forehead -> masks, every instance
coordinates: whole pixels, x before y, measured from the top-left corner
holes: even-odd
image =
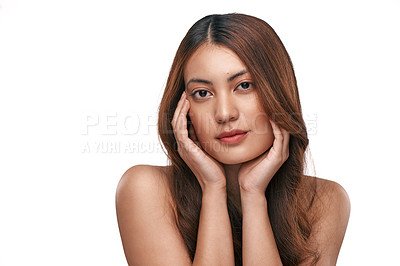
[[[197,78],[206,78],[204,77],[213,78],[217,78],[223,75],[229,76],[243,70],[247,69],[246,65],[243,63],[236,53],[224,46],[219,45],[215,45],[206,43],[199,47],[193,54],[189,59],[185,65],[184,70],[184,76],[185,80],[196,77]]]

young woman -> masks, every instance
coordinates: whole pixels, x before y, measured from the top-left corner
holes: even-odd
[[[164,167],[144,165],[133,166],[123,175],[117,190],[116,200],[118,221],[125,254],[129,265],[335,265],[348,222],[350,209],[349,199],[344,189],[337,183],[303,174],[304,154],[309,142],[303,118],[295,76],[290,58],[276,33],[267,23],[255,17],[239,14],[207,16],[195,23],[180,44],[171,69],[160,107],[158,125],[159,133],[171,164]]]

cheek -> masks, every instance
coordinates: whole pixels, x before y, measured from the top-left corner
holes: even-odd
[[[258,112],[253,115],[251,120],[252,124],[252,130],[257,134],[263,135],[272,133],[272,127],[268,116],[263,112]]]
[[[256,118],[254,122],[253,132],[256,138],[256,142],[258,143],[260,149],[264,151],[269,149],[272,145],[275,138],[274,135],[273,131],[272,126],[267,115],[265,114],[261,115],[261,114],[256,117]]]
[[[255,101],[250,102],[252,103],[248,103],[241,105],[243,106],[242,110],[248,129],[250,129],[254,133],[262,135],[268,134],[272,132],[272,127],[269,120],[270,120],[269,116],[267,115],[262,107],[259,102]]]
[[[248,124],[249,128],[252,132],[251,145],[250,143],[251,148],[255,155],[260,155],[271,147],[275,138],[273,132],[272,125],[271,125],[269,116],[268,116],[260,105],[257,105],[256,108],[248,109],[246,113],[246,120]]]
[[[215,134],[215,128],[213,128],[214,122],[213,124],[211,113],[205,110],[198,108],[191,108],[190,112],[189,110],[189,115],[196,133],[197,138],[201,142],[206,142],[209,138]]]

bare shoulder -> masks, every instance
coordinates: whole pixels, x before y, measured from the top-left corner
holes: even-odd
[[[350,212],[350,200],[348,195],[345,189],[338,183],[334,181],[329,180],[320,178],[316,178],[317,192],[318,197],[325,210],[339,214],[348,220]]]
[[[318,218],[313,228],[311,240],[318,248],[320,252],[320,260],[318,265],[335,265],[344,238],[348,223],[350,214],[350,199],[345,189],[341,185],[336,182],[325,179],[314,177],[316,182],[316,200],[313,209],[317,214]]]
[[[167,167],[144,165],[137,165],[127,170],[122,176],[117,188],[116,195],[116,206],[118,223],[125,254],[129,265],[185,265],[190,263],[190,259],[183,240],[175,224],[175,215],[171,203],[171,198],[168,183]],[[151,254],[158,254],[156,257]]]
[[[130,168],[125,172],[121,178],[117,188],[117,199],[125,193],[129,193],[137,192],[134,194],[142,194],[142,191],[150,192],[148,195],[169,196],[168,182],[167,167],[160,166],[144,165],[137,165]]]
[[[144,201],[155,203],[162,204],[166,212],[171,208],[172,204],[170,193],[168,186],[168,176],[166,173],[167,167],[147,165],[137,165],[128,169],[121,178],[117,187],[116,196],[116,205],[117,209],[127,204],[131,204],[132,200],[139,201],[137,202]]]

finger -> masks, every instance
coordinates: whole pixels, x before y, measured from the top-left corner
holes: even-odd
[[[180,111],[181,113],[182,106],[184,102],[184,101],[186,98],[186,92],[184,91],[181,96],[180,100],[179,100],[176,108],[174,114],[173,118],[171,122],[173,129],[176,125],[177,119],[179,115]]]
[[[180,100],[179,100],[176,108],[174,114],[173,118],[171,123],[173,127],[176,125],[176,122],[181,109],[183,104],[183,101],[185,97],[185,91],[184,91],[181,96]]]
[[[197,136],[194,129],[193,125],[191,124],[189,127],[189,136],[193,141],[197,141],[197,139],[198,141]]]
[[[199,142],[195,131],[193,125],[190,125],[189,128],[189,136],[198,147],[202,149],[200,142]]]
[[[273,123],[273,127],[276,129],[276,133],[278,137],[283,139],[277,143],[277,151],[282,155],[285,160],[289,157],[289,149],[290,133],[286,130],[280,127],[276,124],[272,122]],[[275,146],[275,141],[274,144]]]
[[[186,115],[187,115],[190,105],[189,101],[185,98],[181,107],[180,112],[177,117],[176,124],[176,128],[174,129],[176,138],[178,142],[184,143],[188,140],[187,121]]]
[[[273,144],[273,148],[277,150],[279,152],[283,151],[282,150],[283,143],[284,139],[281,131],[279,127],[271,120],[270,120],[273,131],[273,133],[275,137]]]
[[[289,149],[289,144],[290,138],[290,134],[287,130],[283,129],[281,129],[283,133],[283,138],[284,138],[283,142],[283,146],[285,150],[287,150],[288,153]]]
[[[281,129],[274,121],[270,120],[270,124],[271,123],[274,135],[275,135],[280,138],[284,138],[283,137]]]

